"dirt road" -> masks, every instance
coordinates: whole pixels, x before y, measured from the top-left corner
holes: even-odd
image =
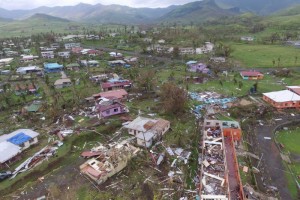
[[[279,195],[282,200],[293,200],[288,189],[285,173],[287,173],[282,161],[279,150],[275,142],[274,137],[275,137],[274,132],[276,129],[282,126],[287,126],[291,123],[300,122],[300,116],[283,116],[279,118],[283,120],[274,120],[270,123],[262,125],[264,126],[259,125],[254,128],[252,136],[252,151],[262,159],[260,160],[252,160],[253,166],[258,168],[261,172],[258,174],[256,174],[256,178],[258,186],[261,191],[266,192],[269,188],[269,186],[274,186],[278,189]]]

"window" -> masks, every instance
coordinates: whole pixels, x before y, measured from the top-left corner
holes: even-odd
[[[208,122],[207,121],[207,125],[210,125],[212,123]]]
[[[118,112],[118,110],[120,109],[116,108],[115,107],[114,112]]]
[[[110,110],[108,110],[107,109],[106,114],[110,114]]]

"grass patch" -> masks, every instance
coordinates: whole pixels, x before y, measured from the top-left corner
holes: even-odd
[[[297,187],[295,181],[295,179],[300,180],[296,177],[300,175],[300,161],[299,163],[300,155],[300,147],[299,143],[300,139],[300,128],[298,127],[292,130],[283,130],[278,132],[276,136],[277,141],[282,144],[284,145],[284,152],[290,155],[290,158],[292,158],[292,163],[288,165],[287,163],[284,163],[286,169],[290,168],[294,174],[295,176],[289,173],[286,173],[286,179],[287,177],[289,191],[290,191],[293,198],[293,199],[297,199],[298,195]],[[295,161],[293,158],[296,157]]]
[[[299,66],[299,62],[295,63],[295,56],[300,57],[300,49],[294,48],[294,47],[275,45],[267,45],[247,44],[235,44],[231,46],[235,49],[231,56],[235,59],[241,62],[244,67],[254,68],[254,67],[278,67],[278,58],[280,58],[280,62],[279,67],[295,67]],[[276,60],[275,66],[273,66],[273,60]]]

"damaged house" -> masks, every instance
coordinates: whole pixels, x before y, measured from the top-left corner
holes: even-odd
[[[118,79],[110,79],[106,82],[102,83],[101,86],[103,91],[108,91],[122,89],[128,89],[132,87],[132,82],[129,80],[117,78]]]
[[[129,160],[136,156],[139,151],[139,149],[131,145],[126,141],[119,143],[113,143],[106,145],[108,146],[101,145],[98,147],[93,149],[93,152],[97,152],[99,156],[95,158],[90,159],[80,166],[80,172],[86,175],[98,184],[103,184],[106,180],[122,170],[126,167]]]
[[[203,129],[202,154],[199,158],[200,170],[200,175],[199,194],[201,200],[230,200],[232,199],[241,200],[245,199],[241,180],[239,172],[239,167],[236,155],[235,147],[235,143],[241,140],[241,130],[238,122],[232,121],[206,120],[205,119]]]
[[[152,119],[138,116],[135,120],[124,126],[128,131],[129,134],[135,136],[137,139],[137,143],[138,145],[147,147],[147,148],[151,146],[154,140],[159,139],[170,129],[170,122],[166,120],[162,119]]]

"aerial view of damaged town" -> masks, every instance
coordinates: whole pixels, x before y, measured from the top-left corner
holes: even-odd
[[[143,0],[58,0],[0,0],[0,200],[300,200],[300,0]]]

